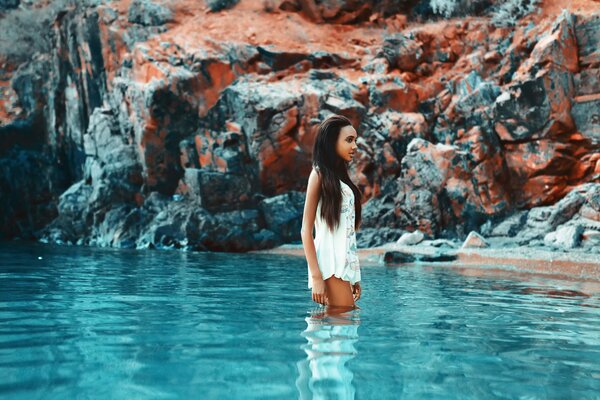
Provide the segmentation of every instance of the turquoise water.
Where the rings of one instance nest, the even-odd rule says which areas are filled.
[[[342,315],[325,315],[311,301],[306,285],[306,264],[299,258],[269,255],[209,254],[168,251],[131,251],[4,243],[0,245],[0,398],[13,399],[332,399],[600,399],[600,296],[592,293],[595,284],[530,276],[472,276],[474,271],[419,265],[401,267],[363,266],[363,297],[359,302],[361,309]]]

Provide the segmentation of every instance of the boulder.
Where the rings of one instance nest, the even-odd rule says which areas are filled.
[[[600,68],[591,68],[582,70],[578,73],[574,74],[574,78],[575,92],[576,96],[592,95],[600,93]]]
[[[566,249],[571,249],[579,246],[581,242],[582,236],[584,230],[581,225],[573,225],[569,226],[563,225],[558,227],[556,231],[548,233],[544,238],[544,243],[547,245],[558,247]]]
[[[571,113],[576,127],[585,139],[589,140],[592,144],[596,146],[600,145],[600,90],[594,95],[576,97],[573,102]]]
[[[409,232],[403,234],[396,242],[396,244],[401,245],[415,245],[420,243],[424,240],[425,236],[421,231],[414,231],[414,232],[407,233]]]
[[[530,56],[526,61],[522,63],[514,78],[518,79],[522,76],[532,76],[536,74],[539,68],[549,64],[566,71],[573,73],[578,72],[579,68],[578,57],[578,43],[576,35],[576,17],[565,9],[557,18],[550,29],[543,34],[536,44]]]
[[[523,210],[516,213],[506,218],[498,224],[492,229],[491,236],[503,236],[512,237],[516,235],[521,229],[527,221],[528,210]]]
[[[387,264],[395,264],[410,263],[414,262],[418,259],[414,254],[397,251],[386,251],[383,256],[383,262]]]
[[[0,11],[4,10],[8,10],[18,8],[20,3],[20,0],[0,0]]]
[[[577,41],[577,45],[580,67],[585,68],[593,65],[598,66],[600,62],[600,14],[596,13],[590,15],[578,16],[575,29]]]
[[[411,229],[417,229],[427,234],[435,236],[445,229],[475,229],[489,216],[501,213],[510,207],[510,201],[499,179],[495,179],[495,175],[503,173],[501,168],[494,168],[494,161],[476,164],[471,161],[469,153],[448,145],[430,143],[421,139],[414,139],[408,146],[407,153],[402,162],[402,174],[398,179],[398,194],[396,198],[396,217],[401,220],[401,226]],[[479,186],[474,184],[480,182]]]
[[[300,240],[300,231],[302,227],[302,220],[305,195],[299,192],[294,191],[262,200],[258,205],[263,214],[266,224],[266,228],[272,232],[278,235],[282,243],[296,242]]]
[[[418,261],[425,262],[451,262],[457,260],[457,255],[453,252],[437,252],[439,253],[431,254],[425,254],[418,257]]]
[[[251,202],[253,193],[251,184],[246,177],[233,174],[209,171],[202,169],[186,168],[178,193],[186,194],[198,202],[205,209],[214,211],[239,209]]]
[[[394,250],[395,251],[386,251],[382,256],[383,263],[388,264],[400,264],[418,262],[450,262],[456,260],[457,256],[455,251],[438,251],[431,253],[430,252],[424,253],[412,253]]]
[[[396,223],[396,217],[394,211],[394,198],[390,195],[384,195],[384,196],[372,198],[363,205],[361,210],[362,224],[362,228],[391,227],[395,227]],[[398,240],[397,236],[393,241]]]
[[[494,109],[495,131],[503,142],[520,142],[535,139],[550,138],[575,131],[575,124],[570,114],[571,106],[571,99],[574,94],[574,87],[571,73],[551,67],[540,71],[533,77],[518,81],[510,85],[496,100]]]
[[[573,190],[568,195],[552,206],[538,207],[531,209],[528,214],[527,221],[527,228],[536,228],[546,232],[553,231],[560,225],[571,219],[580,209],[587,199],[577,190]]]
[[[489,247],[489,243],[480,235],[477,232],[471,231],[463,243],[461,247],[462,249],[477,248],[484,248]]]
[[[424,53],[423,44],[411,34],[400,33],[391,35],[385,38],[381,52],[381,56],[385,58],[391,68],[397,68],[403,71],[414,71],[423,60]]]
[[[600,249],[600,231],[594,230],[584,230],[581,236],[581,246],[589,249],[598,253]]]
[[[152,26],[163,25],[173,20],[172,12],[166,5],[150,0],[134,0],[129,4],[128,17],[128,21],[134,23],[146,26]]]
[[[413,113],[418,110],[419,98],[417,91],[411,85],[404,82],[400,79],[396,77],[388,79],[380,79],[369,87],[369,99],[370,103],[382,110],[392,110],[404,113]]]
[[[399,236],[400,236],[406,231],[399,229],[384,227],[377,228],[366,228],[362,227],[356,232],[357,246],[359,248],[367,248],[378,247],[390,243],[395,242]]]

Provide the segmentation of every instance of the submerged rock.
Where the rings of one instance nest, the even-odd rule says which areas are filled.
[[[439,251],[432,253],[409,252],[396,250],[391,250],[385,252],[382,256],[383,263],[388,264],[401,264],[417,262],[448,262],[455,261],[457,258],[456,252],[452,251]]]
[[[389,264],[393,264],[408,263],[415,262],[417,259],[415,255],[410,253],[407,253],[399,251],[386,251],[383,256],[384,263]]]

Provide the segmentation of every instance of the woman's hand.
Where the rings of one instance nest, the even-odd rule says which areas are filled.
[[[325,283],[322,277],[312,277],[312,300],[318,303],[322,304],[326,304],[325,287]]]
[[[360,299],[361,295],[361,289],[360,282],[356,282],[353,286],[352,289],[354,297],[354,301],[356,301]]]

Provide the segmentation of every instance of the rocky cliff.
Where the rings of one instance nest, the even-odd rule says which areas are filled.
[[[168,247],[208,250],[246,251],[298,240],[304,195],[316,125],[330,113],[344,114],[353,121],[359,133],[360,156],[350,168],[364,195],[364,224],[358,240],[366,247],[397,239],[403,231],[419,230],[431,237],[463,237],[473,229],[487,235],[514,237],[520,244],[557,243],[559,231],[575,226],[576,246],[595,244],[600,223],[600,3],[579,1],[556,14],[559,2],[519,21],[515,27],[499,27],[486,16],[421,22],[408,18],[415,2],[291,1],[200,2],[132,0],[63,9],[53,23],[53,50],[19,66],[3,61],[0,79],[0,220],[2,237],[36,238],[52,242],[121,247]]]

